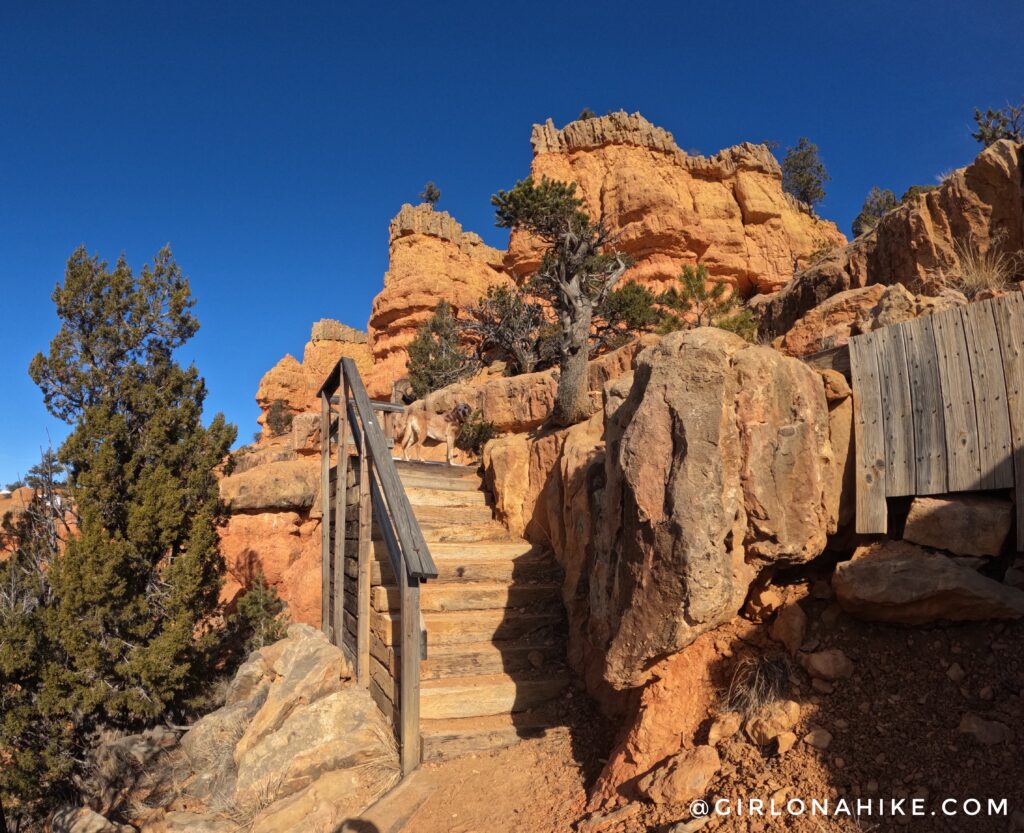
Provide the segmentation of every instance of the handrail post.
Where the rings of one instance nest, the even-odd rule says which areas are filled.
[[[419,767],[421,756],[420,717],[420,672],[421,650],[420,619],[420,586],[418,577],[408,577],[408,571],[403,568],[400,572],[401,602],[400,719],[401,767],[403,778]]]
[[[335,643],[344,650],[346,629],[345,620],[345,581],[346,511],[348,495],[348,416],[343,397],[338,419],[337,439],[338,457],[336,465],[336,498],[334,512],[335,523],[333,572],[334,576],[334,603],[335,607],[334,624]],[[347,384],[344,368],[340,368],[341,389],[343,393],[347,392]]]
[[[330,488],[330,395],[326,392],[321,392],[321,498],[322,554],[322,606],[321,629],[331,640],[330,602],[331,598],[331,588],[330,525],[331,511]],[[336,483],[339,490],[344,488],[342,483]]]
[[[372,519],[371,497],[372,455],[365,440],[359,456],[359,495],[357,597],[358,618],[357,627],[357,679],[360,685],[370,686],[370,613],[371,569]],[[363,437],[365,438],[366,427],[364,423],[363,428]]]

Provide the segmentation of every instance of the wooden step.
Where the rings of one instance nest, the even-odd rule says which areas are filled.
[[[399,470],[400,479],[406,489],[437,489],[474,492],[483,491],[482,482],[478,476],[464,477],[439,477],[428,473],[412,472]]]
[[[435,462],[407,461],[395,459],[395,465],[400,477],[416,477],[427,478],[433,482],[442,481],[454,481],[475,482],[479,484],[481,480],[478,466],[469,466],[449,465]]]
[[[493,520],[493,510],[488,506],[482,503],[475,506],[449,506],[413,505],[413,511],[416,518],[422,528],[455,527],[467,525],[490,524]]]
[[[517,639],[545,628],[558,629],[564,622],[564,612],[560,610],[556,612],[522,612],[515,610],[485,610],[476,611],[424,612],[423,616],[428,634],[428,656],[430,647],[439,645],[510,640]],[[400,642],[401,615],[371,610],[371,633],[379,638],[384,645],[393,646]]]
[[[554,609],[560,604],[559,584],[551,582],[518,585],[499,582],[453,582],[437,583],[429,582],[421,588],[420,605],[422,611],[455,611],[503,609],[507,608]],[[401,611],[401,593],[397,586],[371,586],[371,605],[375,611]]]
[[[428,648],[428,656],[421,664],[421,679],[437,679],[534,670],[552,672],[564,670],[565,652],[564,641],[551,639],[547,640],[523,640],[498,643],[489,642],[447,645],[438,645]],[[401,651],[396,648],[394,654],[396,660]]]
[[[569,730],[566,724],[561,703],[556,701],[541,705],[537,708],[522,712],[481,717],[428,720],[421,721],[422,753],[423,761],[440,761],[468,754],[476,754],[513,745],[524,738],[551,738],[568,735]]]
[[[525,711],[558,697],[570,684],[567,672],[537,675],[496,674],[457,678],[449,678],[421,681],[420,715],[423,720],[475,717],[506,714]]]
[[[482,491],[459,490],[424,488],[406,488],[406,493],[415,513],[422,507],[488,507],[492,504],[488,495]]]
[[[438,579],[430,580],[428,586],[438,583],[473,581],[525,582],[550,580],[561,575],[560,568],[548,551],[531,549],[527,544],[481,543],[471,545],[434,543],[429,549],[439,571]],[[374,542],[375,550],[371,563],[371,585],[393,585],[397,583],[384,542]],[[355,577],[357,573],[357,561],[353,558],[347,558],[345,567],[347,576]]]

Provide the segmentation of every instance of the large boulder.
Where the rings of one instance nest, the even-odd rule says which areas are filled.
[[[994,557],[1000,555],[1011,529],[1015,504],[1007,499],[960,494],[943,497],[916,497],[912,502],[903,533],[904,539],[923,546],[946,550],[960,556]]]
[[[803,363],[767,348],[752,346],[722,329],[706,328],[672,334],[639,355],[636,373],[609,388],[605,427],[606,457],[601,529],[590,574],[590,638],[604,656],[604,678],[616,689],[642,684],[652,661],[676,651],[734,615],[742,605],[751,581],[762,568],[803,563],[820,554],[836,521],[828,499],[834,469],[827,404],[821,377]]]
[[[319,460],[308,458],[274,462],[225,477],[220,480],[220,495],[231,511],[310,510],[319,495],[320,481],[320,467]]]
[[[908,624],[921,624],[940,620],[959,621],[994,619],[1014,619],[1024,615],[1024,592],[992,580],[940,553],[927,550],[905,541],[881,541],[858,549],[851,560],[837,565],[832,582],[837,601],[844,610],[863,619]]]
[[[617,245],[636,260],[625,276],[657,290],[675,282],[683,265],[703,262],[713,280],[726,282],[745,297],[779,287],[789,280],[797,265],[805,265],[815,251],[847,242],[834,224],[819,219],[782,190],[780,166],[767,146],[744,143],[707,157],[683,152],[670,133],[637,114],[618,113],[571,122],[558,130],[551,121],[533,127],[531,176],[575,183],[589,215],[602,218],[617,235]],[[529,275],[539,261],[541,247],[525,233],[513,232],[505,265],[516,275]]]

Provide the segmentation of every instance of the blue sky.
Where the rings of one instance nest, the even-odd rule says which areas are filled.
[[[638,111],[673,133],[681,147],[709,153],[744,140],[775,140],[785,147],[804,134],[817,142],[833,178],[820,212],[846,230],[872,184],[901,190],[971,160],[978,148],[969,136],[973,106],[999,106],[1024,97],[1024,5],[1019,0],[831,3],[814,2],[600,3],[423,3],[0,2],[0,484],[26,470],[50,438],[58,444],[67,429],[48,416],[25,370],[34,352],[45,349],[57,326],[49,296],[71,251],[80,244],[112,261],[121,251],[138,267],[168,241],[192,282],[203,330],[181,355],[196,362],[209,383],[208,411],[224,411],[246,440],[256,428],[253,395],[260,376],[286,352],[300,353],[313,320],[330,316],[363,328],[387,263],[387,220],[431,178],[443,189],[441,206],[493,245],[504,245],[505,233],[494,228],[489,196],[528,172],[530,124],[552,117],[559,126],[583,109]]]

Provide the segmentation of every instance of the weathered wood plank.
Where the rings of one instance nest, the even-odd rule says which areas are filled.
[[[333,641],[331,631],[332,624],[330,607],[331,603],[330,589],[331,583],[330,569],[332,564],[330,548],[331,543],[330,528],[331,503],[328,497],[330,490],[330,413],[329,394],[321,393],[321,498],[323,518],[321,523],[322,535],[321,562],[322,566],[322,611],[321,630]]]
[[[365,446],[359,460],[359,493],[358,589],[357,675],[360,683],[364,685],[368,684],[370,669],[370,618],[371,540],[372,528],[370,478],[370,457]]]
[[[878,366],[885,437],[885,455],[886,469],[885,492],[887,496],[901,496],[914,494],[916,487],[916,472],[911,391],[905,345],[900,325],[883,328],[875,332],[875,352]]]
[[[993,312],[993,301],[988,300],[961,307],[961,312],[971,368],[971,378],[973,383],[979,441],[980,483],[973,488],[987,489],[1012,487],[1013,483],[1012,442],[1006,399],[1006,388],[1001,355]]]
[[[1016,515],[1016,548],[1018,552],[1024,551],[1024,294],[1012,293],[998,301],[993,308],[999,342],[1006,387],[1007,403],[1013,446],[1012,452],[1015,483]]]
[[[975,490],[980,480],[977,421],[974,400],[974,389],[970,377],[970,364],[960,311],[955,309],[931,316],[944,406],[943,418],[946,442],[947,478],[948,491]]]
[[[875,333],[871,333],[852,338],[849,344],[853,385],[853,397],[856,463],[856,532],[861,533],[883,533],[887,531],[886,474],[882,405],[877,362],[875,352]]]
[[[905,342],[910,377],[913,418],[917,494],[940,494],[947,492],[947,468],[941,382],[936,353],[934,331],[930,315],[904,323],[901,327]]]
[[[336,490],[333,518],[334,545],[333,550],[333,573],[336,585],[334,601],[334,628],[336,634],[342,634],[345,608],[345,594],[337,588],[343,584],[345,552],[345,520],[349,496],[347,487]],[[337,422],[337,440],[338,458],[335,468],[335,483],[348,484],[348,457],[345,451],[348,443],[347,428],[347,415],[342,407]],[[342,377],[342,390],[347,392],[347,385]]]
[[[400,728],[399,732],[401,767],[403,775],[409,774],[419,766],[421,758],[420,715],[420,670],[421,648],[420,586],[417,578],[408,576],[406,571],[402,570],[399,577],[402,595],[402,604],[400,674]]]

